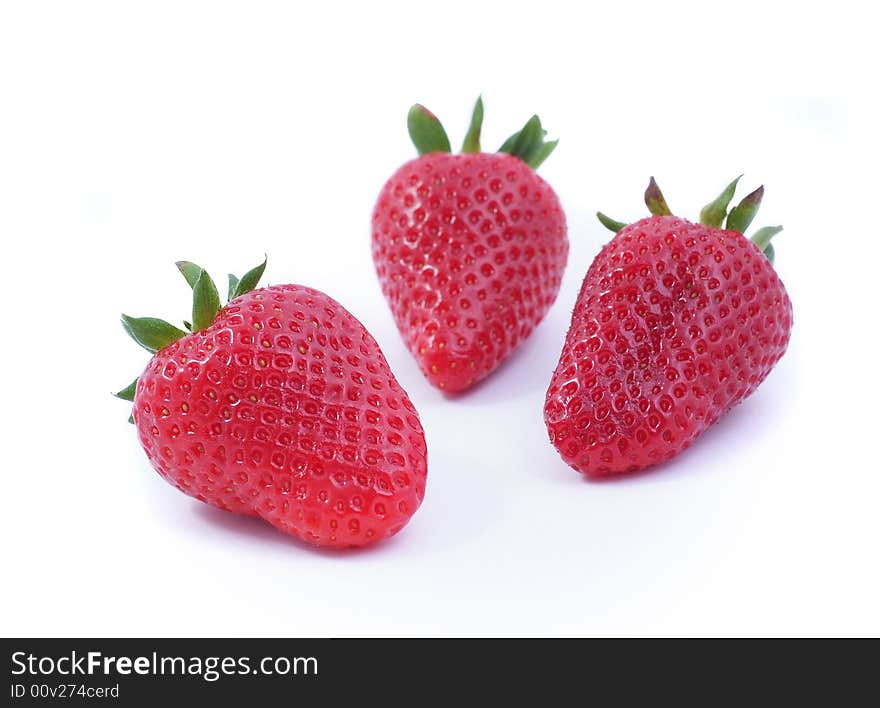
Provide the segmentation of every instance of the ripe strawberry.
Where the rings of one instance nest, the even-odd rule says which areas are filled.
[[[448,392],[464,390],[492,372],[534,330],[556,298],[567,259],[568,245],[565,217],[556,194],[534,171],[552,152],[558,141],[547,142],[538,116],[534,116],[494,154],[479,152],[483,110],[481,98],[476,104],[462,154],[452,155],[445,131],[435,116],[420,105],[413,106],[408,117],[409,133],[421,156],[399,168],[381,190],[372,215],[372,253],[380,284],[405,341],[430,383]]]
[[[763,227],[749,240],[743,234],[751,222],[763,197],[763,187],[750,194],[727,215],[739,177],[702,211],[699,225],[673,216],[652,177],[645,199],[653,216],[626,226],[599,214],[601,222],[618,233],[599,253],[585,277],[562,352],[545,400],[545,419],[551,440],[569,466],[591,477],[636,471],[677,455],[731,408],[753,392],[786,351],[792,324],[791,302],[772,265],[773,250],[768,242],[782,227]],[[720,228],[726,215],[726,228]]]
[[[183,492],[220,509],[263,518],[281,530],[315,545],[333,547],[364,546],[397,533],[406,523],[423,500],[426,478],[426,442],[417,412],[394,377],[377,343],[358,320],[329,296],[301,285],[280,285],[254,290],[266,262],[238,280],[230,275],[229,302],[222,310],[216,287],[205,271],[189,262],[177,265],[193,289],[193,320],[190,334],[158,319],[122,317],[123,327],[153,355],[143,374],[117,396],[133,402],[133,417],[143,449],[159,474]]]

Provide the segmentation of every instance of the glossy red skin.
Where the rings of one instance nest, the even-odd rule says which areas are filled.
[[[792,325],[792,304],[771,263],[752,242],[736,231],[709,228],[674,217],[650,217],[626,227],[598,254],[582,285],[563,350],[545,399],[545,420],[552,443],[571,467],[588,476],[603,476],[638,471],[679,454],[718,419],[757,388],[787,349]]]
[[[431,153],[406,163],[385,184],[375,205],[372,220],[372,253],[379,281],[404,340],[430,383],[448,392],[462,391],[488,375],[526,339],[545,315],[557,296],[568,255],[566,220],[558,199],[551,187],[520,159],[506,154],[465,154]]]
[[[138,381],[133,413],[141,444],[157,472],[181,491],[215,507],[237,513],[261,517],[283,531],[315,545],[329,547],[363,546],[393,535],[405,525],[424,498],[427,469],[426,441],[416,410],[396,380],[376,342],[359,321],[334,300],[318,291],[295,284],[260,289],[239,297],[224,308],[209,328],[192,334],[157,352]]]

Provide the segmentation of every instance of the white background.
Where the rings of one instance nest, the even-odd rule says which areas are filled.
[[[649,3],[514,3],[415,3],[4,3],[0,12],[0,241],[2,245],[2,564],[0,622],[6,635],[535,635],[880,634],[877,310],[877,26],[852,3]],[[194,259],[221,277],[258,263],[268,253],[267,281],[309,283],[341,301],[372,331],[421,414],[431,451],[426,501],[404,533],[371,551],[334,553],[311,550],[257,521],[232,517],[182,496],[153,473],[128,423],[126,404],[109,397],[142,369],[147,357],[118,327],[119,311],[181,320],[189,311],[189,291],[172,262]],[[607,235],[592,215],[599,208],[624,221],[644,214],[641,195],[649,175],[655,174],[675,212],[691,217],[741,171],[744,187],[768,188],[757,225],[783,223],[776,264],[794,302],[795,328],[788,353],[757,393],[676,461],[646,475],[607,483],[588,483],[563,464],[547,440],[541,408],[582,276]],[[418,99],[442,117],[455,145],[463,138],[472,103],[481,90],[486,104],[485,145],[492,149],[536,111],[561,144],[540,172],[556,189],[568,214],[571,255],[558,302],[529,341],[483,385],[464,397],[448,399],[424,382],[395,328],[374,275],[368,242],[371,205],[387,176],[414,153],[404,129],[407,108]]]

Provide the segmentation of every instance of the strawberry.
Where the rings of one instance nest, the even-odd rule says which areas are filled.
[[[521,344],[539,324],[557,296],[568,253],[566,220],[555,192],[534,171],[554,149],[558,141],[545,142],[546,133],[535,115],[495,153],[480,152],[483,103],[477,100],[462,154],[451,154],[448,137],[436,117],[419,104],[412,107],[408,119],[409,134],[421,156],[401,166],[381,189],[372,215],[372,253],[379,281],[403,338],[430,383],[447,392],[462,391],[487,376]]]
[[[426,442],[417,412],[394,377],[376,341],[353,315],[327,295],[302,285],[280,285],[254,290],[266,262],[239,279],[230,275],[229,302],[222,309],[215,284],[203,269],[185,261],[177,265],[193,289],[193,315],[189,333],[159,319],[122,316],[123,328],[153,355],[142,375],[117,395],[133,402],[133,419],[142,446],[157,473],[183,492],[220,509],[264,519],[282,531],[321,547],[363,546],[396,534],[408,521],[423,500],[426,478]]]
[[[750,194],[727,215],[739,178],[701,212],[700,224],[673,217],[653,177],[645,196],[652,216],[626,226],[599,213],[601,222],[618,233],[595,258],[583,282],[563,350],[546,395],[545,420],[551,441],[568,464],[587,476],[604,476],[640,470],[677,455],[729,410],[757,388],[787,349],[792,325],[792,304],[772,265],[773,251],[769,241],[782,227],[764,227],[749,240],[743,235],[756,213],[763,195],[763,186]]]

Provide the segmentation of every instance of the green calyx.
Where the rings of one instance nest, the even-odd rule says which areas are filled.
[[[435,152],[451,152],[451,146],[445,130],[434,114],[420,104],[415,104],[409,111],[407,122],[409,134],[420,155]]]
[[[760,206],[763,197],[764,189],[762,185],[760,187],[742,199],[740,203],[728,213],[725,228],[734,230],[744,234],[753,220]]]
[[[150,353],[154,353],[186,335],[186,332],[163,320],[156,318],[146,317],[136,318],[123,314],[120,319],[124,329],[133,339]]]
[[[615,233],[617,233],[628,225],[622,222],[616,221],[607,216],[601,212],[597,212],[596,216],[602,224],[605,227]]]
[[[113,394],[117,398],[133,403],[138,381],[136,377],[133,382],[120,391]],[[128,421],[130,424],[134,424],[133,415],[129,415]]]
[[[647,208],[652,215],[663,216],[671,216],[672,213],[667,204],[665,198],[659,188],[653,176],[650,179],[649,185],[646,190],[644,198]]]
[[[700,223],[717,228],[721,227],[727,215],[728,207],[735,193],[739,181],[743,175],[740,175],[731,182],[718,197],[703,208],[700,213]]]
[[[176,266],[192,290],[192,310],[191,321],[183,320],[184,329],[179,328],[162,319],[147,317],[132,317],[125,314],[121,314],[121,323],[125,331],[142,347],[153,354],[193,332],[204,330],[214,322],[222,307],[218,289],[210,276],[203,268],[189,261],[178,261]],[[265,270],[267,260],[262,262],[239,278],[229,273],[228,280],[228,302],[255,289]],[[137,383],[137,378],[130,385],[113,395],[129,402],[134,400]]]
[[[462,148],[462,153],[479,153],[481,149],[480,141],[484,112],[482,97],[480,96],[477,100],[474,107],[469,127],[464,140]]]
[[[215,284],[206,271],[202,271],[192,287],[193,294],[192,327],[193,331],[200,331],[208,327],[215,319],[221,308],[221,301]]]
[[[497,151],[518,157],[533,169],[537,169],[549,156],[557,146],[559,140],[545,141],[547,131],[543,129],[539,117],[535,114],[526,123],[522,129],[510,136]],[[409,111],[407,123],[410,136],[420,155],[435,152],[452,152],[450,141],[444,128],[436,116],[422,105],[416,103]],[[481,134],[484,112],[482,97],[478,97],[474,107],[469,127],[462,146],[462,153],[481,153]]]
[[[763,199],[764,187],[760,186],[741,200],[733,209],[728,210],[742,174],[727,185],[718,197],[704,207],[700,213],[700,223],[714,228],[724,228],[744,234],[754,219]],[[651,215],[673,215],[653,176],[652,176],[645,194],[645,202]],[[770,240],[777,234],[783,230],[781,226],[759,228],[750,238],[773,264],[775,252]],[[597,212],[597,217],[604,226],[616,234],[628,224],[610,218],[601,212]]]

